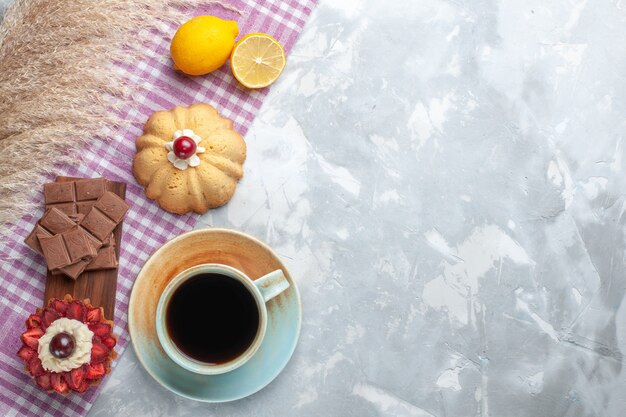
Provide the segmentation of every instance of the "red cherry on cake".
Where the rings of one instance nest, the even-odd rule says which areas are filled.
[[[55,357],[60,359],[69,357],[73,353],[75,346],[75,341],[73,337],[65,332],[62,332],[57,334],[51,339],[49,347],[50,353]]]
[[[192,156],[196,152],[197,146],[194,140],[187,136],[181,136],[174,140],[173,145],[173,151],[176,156],[181,159],[186,159]]]

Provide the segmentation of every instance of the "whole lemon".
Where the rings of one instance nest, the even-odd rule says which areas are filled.
[[[171,56],[174,62],[175,68],[189,75],[201,75],[209,73],[221,67],[228,59],[233,48],[235,39],[240,31],[236,21],[224,20],[214,16],[197,16],[180,26],[173,38],[170,48]]]

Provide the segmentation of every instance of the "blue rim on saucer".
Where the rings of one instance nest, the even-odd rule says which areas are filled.
[[[214,403],[232,401],[246,397],[259,391],[275,379],[288,363],[295,349],[300,331],[302,314],[299,294],[295,283],[278,257],[267,245],[244,233],[229,229],[210,228],[194,230],[183,234],[167,242],[148,259],[135,281],[129,303],[129,331],[134,349],[139,360],[148,373],[160,384],[176,394],[194,400]],[[260,348],[250,360],[240,367],[228,373],[217,375],[201,375],[190,372],[173,362],[164,352],[157,338],[155,322],[156,307],[161,293],[169,281],[181,271],[191,266],[204,263],[220,263],[232,266],[244,272],[254,280],[276,269],[282,269],[291,287],[267,303],[268,319],[266,335]]]

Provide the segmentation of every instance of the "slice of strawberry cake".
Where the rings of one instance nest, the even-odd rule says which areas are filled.
[[[110,363],[116,356],[114,349],[118,339],[112,334],[113,322],[105,319],[102,307],[93,307],[88,299],[75,301],[70,295],[66,295],[63,300],[50,299],[47,307],[39,309],[26,320],[27,330],[20,336],[23,343],[17,354],[25,363],[26,369],[40,387],[49,392],[55,391],[62,394],[66,394],[73,390],[80,393],[84,392],[91,386],[98,385],[103,377],[110,372]]]

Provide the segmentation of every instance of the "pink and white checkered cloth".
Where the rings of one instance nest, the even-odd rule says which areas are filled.
[[[0,245],[0,258],[9,260],[0,262],[1,279],[0,284],[0,333],[3,337],[0,350],[0,416],[77,416],[86,414],[98,395],[98,390],[91,390],[82,395],[72,394],[66,397],[41,391],[24,371],[24,365],[15,354],[21,345],[20,334],[25,330],[24,322],[28,315],[43,304],[46,267],[42,258],[33,254],[23,243],[35,220],[43,214],[42,210],[24,218],[18,223],[10,240]],[[127,314],[129,297],[134,280],[147,258],[164,242],[181,233],[192,229],[198,219],[196,215],[173,215],[162,210],[144,195],[143,188],[136,183],[131,172],[132,159],[135,152],[135,140],[143,131],[140,123],[129,128],[110,143],[94,142],[86,152],[85,165],[60,171],[59,175],[106,178],[127,183],[127,200],[132,206],[125,220],[120,262],[116,303],[115,332],[120,337],[117,350],[120,354],[128,344]],[[169,58],[169,39],[156,39],[148,51],[147,59],[132,67],[122,68],[133,82],[151,85],[150,93],[138,98],[126,115],[126,119],[144,121],[155,111],[200,102],[210,103],[224,116],[233,120],[237,130],[245,135],[268,90],[250,91],[240,87],[227,67],[203,77],[187,77],[173,72]],[[211,6],[194,14],[211,14],[238,21],[241,34],[256,32],[267,32],[280,41],[288,53],[293,46],[317,0],[231,0],[231,4],[242,11],[241,16],[217,6]]]

